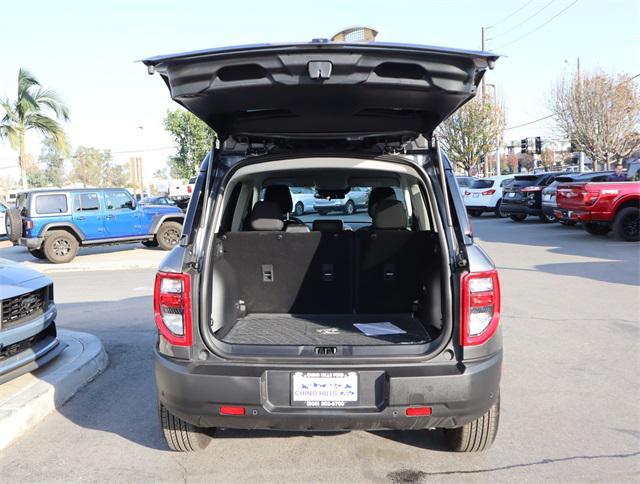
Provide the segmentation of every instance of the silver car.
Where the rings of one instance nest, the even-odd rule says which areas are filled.
[[[48,277],[36,271],[4,259],[0,259],[0,384],[44,365],[61,353],[65,345],[58,341],[55,322],[57,312],[53,299],[53,283]]]
[[[330,212],[341,212],[350,215],[356,212],[360,208],[367,208],[370,190],[370,187],[352,187],[350,191],[342,198],[323,199],[321,198],[316,199],[314,206],[315,211],[324,216]]]

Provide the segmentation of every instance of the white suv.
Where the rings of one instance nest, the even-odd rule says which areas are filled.
[[[463,190],[465,205],[469,214],[473,216],[481,216],[483,212],[489,211],[494,212],[496,216],[501,217],[505,216],[501,211],[503,188],[511,183],[515,176],[510,174],[478,179],[472,182],[472,184]]]

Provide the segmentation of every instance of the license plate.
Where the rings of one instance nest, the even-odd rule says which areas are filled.
[[[479,196],[479,194],[477,193],[473,193],[473,197],[476,198],[480,197]]]
[[[551,196],[550,194],[546,194],[543,196],[543,200],[546,201],[547,201],[551,200]]]
[[[510,198],[516,197],[515,196],[515,192],[511,192],[506,195]]]
[[[293,406],[320,407],[330,408],[333,407],[343,407],[353,405],[357,405],[358,399],[358,374],[355,372],[295,372],[292,374],[291,393],[291,401]]]

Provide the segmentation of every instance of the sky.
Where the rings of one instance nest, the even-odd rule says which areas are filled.
[[[368,25],[380,31],[377,40],[472,49],[481,48],[481,26],[489,27],[487,49],[502,55],[486,82],[495,84],[498,96],[507,109],[507,127],[518,126],[550,114],[547,98],[552,87],[562,75],[575,68],[578,57],[582,71],[600,70],[633,75],[640,73],[640,1],[546,0],[352,1],[266,1],[134,0],[74,1],[70,0],[17,2],[5,0],[0,7],[2,22],[0,49],[0,97],[16,97],[18,68],[24,67],[34,74],[45,87],[55,89],[71,109],[71,120],[66,127],[74,149],[80,145],[111,149],[117,162],[126,162],[132,156],[143,153],[145,177],[166,166],[166,158],[173,153],[171,137],[163,130],[162,120],[166,110],[175,107],[160,76],[149,76],[139,60],[149,56],[223,46],[268,42],[308,41],[313,38],[328,37],[351,25]],[[558,138],[552,122],[546,121],[506,131],[506,140],[537,136]],[[18,177],[16,153],[0,143],[0,177]],[[27,148],[36,158],[40,149],[40,138],[30,135]]]

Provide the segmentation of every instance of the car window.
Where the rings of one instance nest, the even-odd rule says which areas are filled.
[[[4,212],[8,209],[7,208],[3,203],[0,203],[0,212]]]
[[[512,178],[508,178],[503,180],[502,181],[500,184],[501,187],[505,187],[510,185],[513,183],[514,179]]]
[[[468,177],[457,177],[456,179],[460,187],[468,187],[472,184],[473,180],[472,178]]]
[[[80,193],[74,195],[74,210],[79,212],[90,211],[98,211],[100,208],[99,197],[97,193]]]
[[[112,210],[127,209],[131,209],[133,206],[133,200],[130,195],[130,194],[124,191],[109,191],[105,193],[105,202],[107,209]]]
[[[36,213],[41,214],[52,214],[65,213],[68,209],[67,198],[65,194],[55,194],[50,195],[40,195],[36,196]]]
[[[197,178],[195,177],[193,177],[189,179],[188,184],[195,184]]]
[[[534,175],[522,175],[520,176],[516,176],[512,184],[513,187],[525,187],[535,185],[537,185],[541,177]]]
[[[479,179],[477,180],[476,180],[471,184],[469,188],[474,189],[483,189],[490,188],[493,186],[494,182],[493,180],[487,179]]]

